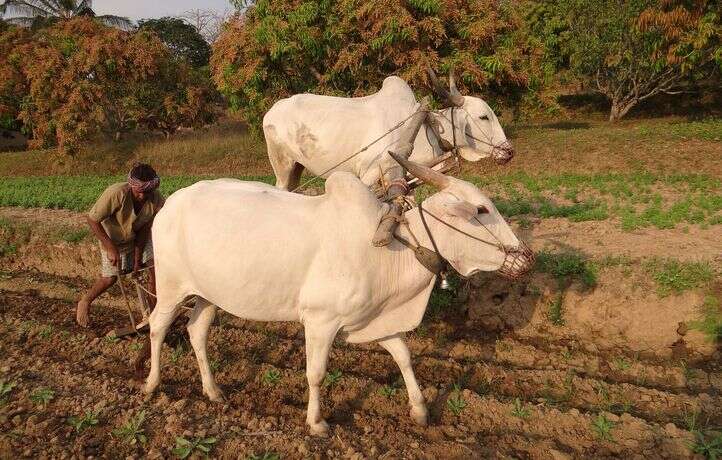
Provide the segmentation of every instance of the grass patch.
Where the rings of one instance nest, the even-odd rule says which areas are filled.
[[[680,294],[685,291],[705,286],[714,277],[714,272],[709,262],[684,262],[673,259],[652,259],[644,265],[653,278],[657,285],[657,292],[660,297],[664,297],[673,293]]]
[[[123,176],[88,177],[74,176],[53,176],[51,177],[8,177],[0,181],[0,206],[8,206],[28,208],[40,208],[67,209],[81,212],[86,211],[92,206],[103,191],[111,184],[126,180]],[[186,187],[198,181],[216,178],[212,176],[163,176],[161,180],[161,193],[167,197],[178,189]],[[272,176],[234,176],[243,180],[264,182],[272,185],[276,179]]]
[[[563,306],[563,297],[562,293],[559,293],[555,300],[550,303],[548,310],[547,316],[551,323],[557,326],[563,326],[565,323],[563,313],[564,315]]]
[[[722,341],[722,311],[719,299],[713,296],[707,296],[699,310],[700,315],[700,319],[690,322],[689,328],[703,332],[710,342],[718,342]]]
[[[574,281],[578,281],[586,288],[590,288],[596,286],[597,282],[597,271],[595,266],[584,256],[578,253],[569,251],[557,252],[542,250],[537,255],[536,266],[536,270],[543,273],[549,273],[557,280],[561,288],[566,287]]]
[[[710,141],[718,141],[722,140],[722,119],[717,119],[711,118],[706,120],[669,123],[645,124],[637,128],[637,132],[642,136],[690,139],[698,139]]]

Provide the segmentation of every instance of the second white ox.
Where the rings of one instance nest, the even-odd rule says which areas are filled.
[[[279,101],[264,115],[263,126],[269,159],[277,179],[276,186],[287,191],[295,189],[305,168],[315,175],[326,177],[333,171],[348,171],[360,178],[368,186],[373,185],[380,178],[380,169],[385,173],[396,166],[386,152],[390,150],[398,151],[406,144],[413,143],[413,153],[409,159],[428,166],[437,157],[443,154],[440,142],[430,125],[426,124],[414,137],[408,139],[407,132],[417,126],[410,119],[404,128],[389,132],[399,123],[411,116],[419,107],[412,89],[403,79],[393,76],[384,80],[379,92],[365,97],[347,98],[308,94],[299,94]],[[496,116],[487,103],[477,97],[463,96],[457,91],[452,72],[449,91],[440,85],[433,72],[428,70],[436,90],[450,107],[430,114],[431,121],[437,125],[440,136],[452,146],[456,145],[461,156],[470,162],[490,157],[500,163],[508,161],[513,157],[513,150]],[[371,145],[375,140],[383,136],[379,141]]]
[[[158,302],[150,318],[151,366],[145,389],[150,394],[160,383],[160,352],[166,331],[178,313],[180,301],[191,295],[197,298],[188,329],[200,370],[204,394],[214,401],[223,397],[213,378],[206,351],[208,333],[217,306],[243,319],[263,321],[300,321],[305,326],[306,368],[309,390],[307,421],[313,434],[323,434],[329,428],[320,413],[319,396],[330,347],[338,334],[351,343],[378,341],[396,360],[408,389],[412,418],[420,424],[427,424],[427,408],[412,369],[409,351],[403,340],[403,333],[419,326],[436,278],[415,259],[414,252],[396,240],[386,248],[369,247],[368,242],[386,209],[357,177],[344,171],[330,175],[324,196],[310,197],[281,191],[265,184],[227,179],[200,182],[173,194],[156,217],[153,230]],[[463,276],[502,269],[510,277],[525,273],[534,261],[531,252],[519,241],[490,200],[472,184],[440,174],[410,162],[402,161],[409,171],[442,189],[423,202],[423,211],[416,207],[405,214],[410,230],[424,247],[433,248],[435,243],[440,254]],[[404,226],[397,232],[409,242],[414,239]],[[424,226],[420,213],[424,213],[429,231]]]

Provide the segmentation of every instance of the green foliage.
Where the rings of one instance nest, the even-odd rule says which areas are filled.
[[[67,419],[68,424],[72,426],[78,434],[79,433],[90,427],[99,424],[98,416],[99,412],[87,411],[81,416],[72,416]]]
[[[213,121],[216,115],[212,106],[216,97],[207,75],[176,59],[152,32],[143,30],[133,33],[106,27],[86,17],[58,22],[46,28],[21,32],[9,30],[0,37],[0,118],[13,117],[30,137],[29,144],[32,149],[58,145],[61,152],[74,153],[81,143],[98,134],[116,135],[139,128],[163,131],[169,135],[179,127],[197,127]]]
[[[615,423],[607,419],[604,414],[598,414],[598,416],[592,420],[592,428],[595,433],[600,440],[614,441],[610,430],[614,427]]]
[[[263,378],[263,382],[268,385],[276,385],[281,379],[281,374],[278,370],[274,369],[269,369],[264,373]]]
[[[447,400],[447,407],[454,415],[458,417],[463,411],[466,407],[467,403],[464,399],[461,393],[457,388],[452,393]]]
[[[141,410],[136,416],[132,417],[125,423],[118,428],[112,431],[113,435],[119,438],[124,442],[131,445],[134,445],[139,442],[141,444],[146,444],[147,438],[142,427],[145,420],[146,414],[145,410]]]
[[[547,315],[551,323],[557,326],[563,326],[565,323],[564,319],[563,300],[563,296],[560,292],[555,299],[549,304],[548,311]]]
[[[379,391],[379,393],[387,398],[391,399],[396,394],[397,390],[396,386],[384,385]]]
[[[4,177],[0,183],[0,206],[9,206],[30,208],[35,207],[62,209],[68,209],[76,211],[87,211],[94,203],[107,186],[126,179],[121,176],[109,177],[55,176],[37,177]],[[163,176],[161,183],[160,193],[166,196],[181,188],[186,187],[198,181],[211,178],[207,176]],[[273,183],[274,178],[270,176],[234,176],[246,180]]]
[[[204,454],[208,454],[217,440],[215,437],[203,438],[195,438],[191,440],[187,440],[182,437],[175,437],[175,446],[172,452],[177,458],[184,459],[188,457],[196,450],[197,450]]]
[[[631,368],[631,363],[624,357],[616,357],[613,361],[614,368],[620,371],[625,371]]]
[[[530,91],[534,91],[541,80],[538,76],[541,48],[528,38],[517,7],[511,1],[501,4],[489,0],[446,3],[436,0],[372,0],[364,2],[353,0],[327,0],[316,2],[297,0],[282,2],[260,0],[247,10],[243,17],[231,22],[213,45],[211,67],[214,80],[233,108],[240,111],[252,127],[259,130],[262,116],[278,99],[299,93],[310,92],[320,94],[355,96],[368,94],[379,89],[384,78],[398,74],[418,90],[426,86],[424,68],[428,63],[444,73],[453,65],[462,71],[459,83],[464,91],[486,94],[491,98],[517,104]]]
[[[511,414],[512,416],[524,419],[529,418],[531,414],[531,412],[529,408],[524,407],[519,398],[515,398],[512,409]]]
[[[178,59],[186,61],[195,67],[203,67],[208,65],[211,52],[210,47],[195,27],[181,19],[170,17],[165,17],[157,19],[152,19],[140,20],[138,24],[138,30],[153,31]]]
[[[722,342],[722,308],[720,308],[720,301],[714,296],[711,295],[706,297],[702,305],[699,310],[700,318],[689,323],[690,328],[696,330],[703,332],[709,341],[714,342]]]
[[[341,371],[337,369],[327,373],[324,380],[323,385],[326,386],[332,386],[338,383],[342,377],[343,376],[342,371]]]
[[[706,431],[695,430],[691,432],[694,436],[694,441],[690,443],[690,447],[694,453],[703,455],[705,459],[716,460],[722,457],[722,432],[710,430]]]
[[[660,297],[664,297],[673,293],[679,294],[685,291],[701,287],[705,285],[712,279],[714,272],[712,268],[708,262],[684,262],[673,259],[652,259],[645,264],[645,268],[650,272],[657,285],[657,292]]]
[[[552,252],[544,249],[537,254],[536,268],[538,272],[548,273],[554,276],[562,287],[566,286],[575,280],[580,281],[584,287],[589,288],[594,287],[597,282],[597,275],[596,270],[592,263],[586,258],[580,254],[575,252]]]
[[[4,405],[7,401],[11,392],[17,386],[17,382],[12,382],[0,381],[0,406]]]
[[[31,394],[30,399],[37,404],[46,407],[49,402],[56,396],[54,390],[46,388],[38,388]]]
[[[547,63],[557,69],[569,68],[575,77],[588,82],[612,101],[611,120],[620,119],[640,101],[657,94],[673,92],[690,80],[709,70],[711,64],[722,65],[722,55],[720,45],[720,16],[713,1],[688,2],[681,0],[662,2],[651,0],[565,0],[557,2],[533,2],[526,17],[535,36],[545,44]]]
[[[248,459],[245,460],[280,460],[280,456],[273,452],[267,451],[260,455],[256,455],[254,454],[246,458]]]

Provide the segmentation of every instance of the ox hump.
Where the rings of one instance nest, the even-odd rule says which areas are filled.
[[[366,218],[372,223],[378,223],[379,219],[387,212],[388,205],[381,203],[362,181],[353,174],[348,172],[338,171],[332,173],[327,179],[325,184],[326,196],[341,208],[354,213],[358,213],[358,218]]]

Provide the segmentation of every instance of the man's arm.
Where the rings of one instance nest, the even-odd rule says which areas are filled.
[[[86,216],[86,220],[94,235],[100,240],[101,244],[105,249],[110,263],[117,266],[119,261],[119,253],[117,248],[110,238],[101,224]]]

